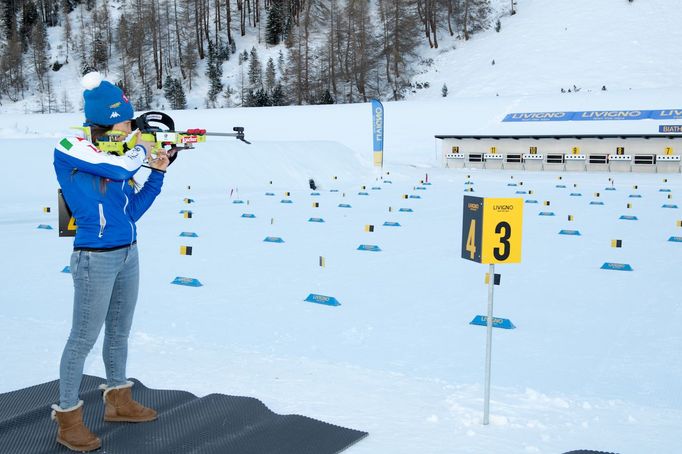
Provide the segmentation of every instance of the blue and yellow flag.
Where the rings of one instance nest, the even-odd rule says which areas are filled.
[[[382,103],[376,99],[371,99],[372,109],[373,144],[373,154],[374,166],[383,167],[383,152],[384,130],[384,109]]]

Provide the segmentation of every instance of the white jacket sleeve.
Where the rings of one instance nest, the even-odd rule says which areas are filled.
[[[69,137],[61,140],[56,147],[54,155],[55,164],[89,173],[114,180],[125,180],[132,177],[144,163],[146,156],[146,149],[141,145],[137,145],[123,155],[119,156],[103,152],[98,149],[91,143],[84,139],[76,137]]]

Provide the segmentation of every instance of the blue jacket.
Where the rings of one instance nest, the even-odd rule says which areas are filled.
[[[87,140],[76,137],[69,137],[61,140],[54,149],[54,164],[56,175],[66,201],[71,210],[77,226],[74,247],[105,249],[128,245],[136,241],[136,228],[135,223],[147,210],[160,192],[164,176],[162,172],[152,171],[142,189],[136,192],[131,179],[143,164],[146,157],[145,147],[138,145],[121,156],[102,152]]]

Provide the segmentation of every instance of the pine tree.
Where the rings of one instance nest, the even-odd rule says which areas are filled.
[[[47,40],[47,33],[45,24],[40,21],[38,21],[33,27],[31,35],[32,41],[32,46],[31,46],[34,71],[39,82],[40,89],[41,93],[45,91],[46,74],[49,68],[47,53],[49,48],[49,44]]]
[[[232,98],[233,94],[234,96],[234,91],[230,85],[227,85],[223,93],[223,96],[225,100],[225,106],[229,108],[234,106],[234,102]]]
[[[265,76],[265,87],[268,92],[272,92],[275,86],[276,82],[276,72],[274,62],[272,58],[269,58],[266,65]]]
[[[207,99],[209,107],[216,107],[217,96],[222,92],[223,86],[221,81],[222,75],[222,65],[218,60],[215,47],[211,41],[208,41],[208,58],[206,74],[208,76],[210,87],[207,95]]]
[[[96,68],[100,70],[105,70],[108,66],[108,44],[105,39],[103,35],[102,31],[98,30],[95,33],[94,40],[93,44],[91,48],[91,57],[92,65]]]
[[[258,55],[256,48],[252,47],[250,54],[249,66],[248,71],[248,81],[250,89],[256,90],[262,88],[263,84],[262,75],[262,67]]]
[[[272,106],[284,106],[290,104],[284,92],[283,87],[281,83],[277,83],[270,96],[270,101]]]
[[[172,109],[178,110],[187,109],[187,104],[186,97],[184,91],[181,81],[178,79],[173,79],[173,83],[174,91],[172,103],[171,102]]]
[[[255,92],[254,97],[254,106],[256,107],[260,107],[269,106],[271,105],[269,96],[263,88],[260,88]]]
[[[174,92],[175,86],[174,80],[169,74],[164,81],[164,95],[167,100],[173,109]]]
[[[28,48],[32,30],[34,26],[39,20],[39,13],[33,0],[29,0],[24,3],[22,10],[22,19],[19,31],[19,35],[22,39],[22,52],[26,52]]]
[[[448,93],[448,89],[446,84],[444,83],[441,90],[442,97],[447,97]]]
[[[318,104],[334,104],[335,102],[333,98],[329,89],[325,89],[321,96],[320,96],[318,100]]]
[[[271,45],[275,45],[279,44],[283,37],[284,33],[285,25],[284,4],[284,0],[272,0],[269,6],[266,27],[266,34],[265,39],[267,44]]]

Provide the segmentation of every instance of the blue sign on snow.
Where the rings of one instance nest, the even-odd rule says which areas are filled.
[[[630,264],[625,264],[606,262],[601,267],[601,269],[611,270],[628,271],[633,271],[633,269]]]
[[[511,329],[516,329],[515,325],[508,319],[493,317],[492,321],[492,325],[494,328]],[[478,315],[469,323],[472,325],[487,326],[487,316],[482,315]]]
[[[171,284],[180,285],[186,286],[197,287],[203,286],[198,279],[185,277],[176,277],[171,283]]]
[[[330,296],[326,296],[317,294],[310,293],[304,301],[320,304],[331,306],[339,306],[341,305],[336,298]]]

